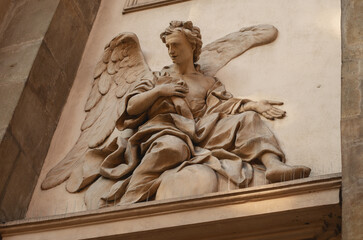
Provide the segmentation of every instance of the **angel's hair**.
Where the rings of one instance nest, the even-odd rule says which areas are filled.
[[[201,53],[202,44],[200,30],[198,27],[194,26],[192,22],[190,21],[171,21],[169,27],[166,28],[165,31],[160,34],[160,38],[162,39],[163,43],[166,43],[166,36],[171,34],[174,32],[183,32],[186,37],[188,41],[192,46],[194,48],[193,55],[193,62],[197,62]]]

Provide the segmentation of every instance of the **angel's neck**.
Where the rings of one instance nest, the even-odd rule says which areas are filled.
[[[194,66],[193,62],[188,62],[188,64],[174,64],[174,72],[178,73],[176,74],[184,75],[194,73],[196,72],[196,70]]]

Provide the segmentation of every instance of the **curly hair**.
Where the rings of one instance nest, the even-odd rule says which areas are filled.
[[[192,46],[194,48],[193,55],[193,62],[197,62],[201,53],[202,43],[200,31],[199,27],[193,26],[193,22],[189,21],[171,21],[169,27],[166,28],[165,31],[160,34],[160,38],[162,39],[163,43],[166,43],[166,36],[171,34],[174,32],[183,32],[186,37],[188,41]]]

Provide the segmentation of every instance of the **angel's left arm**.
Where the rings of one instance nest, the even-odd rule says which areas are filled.
[[[269,119],[282,118],[285,116],[286,112],[273,106],[276,105],[282,105],[282,102],[268,100],[256,101],[252,101],[248,99],[235,98],[232,94],[226,91],[223,84],[221,82],[217,81],[215,85],[210,91],[207,98],[207,114],[218,112],[221,113],[232,114],[236,114],[241,113],[247,111],[254,111]]]
[[[261,101],[254,102],[256,101],[250,101],[245,104],[241,106],[240,112],[247,111],[254,111],[260,114],[268,119],[273,120],[276,118],[282,118],[285,116],[286,112],[278,108],[274,107],[274,105],[282,105],[283,103],[284,102],[269,100],[261,100]]]

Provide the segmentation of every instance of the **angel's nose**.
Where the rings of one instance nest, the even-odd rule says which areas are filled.
[[[171,54],[171,55],[175,53],[175,52],[174,48],[170,47],[169,50],[169,54]]]

